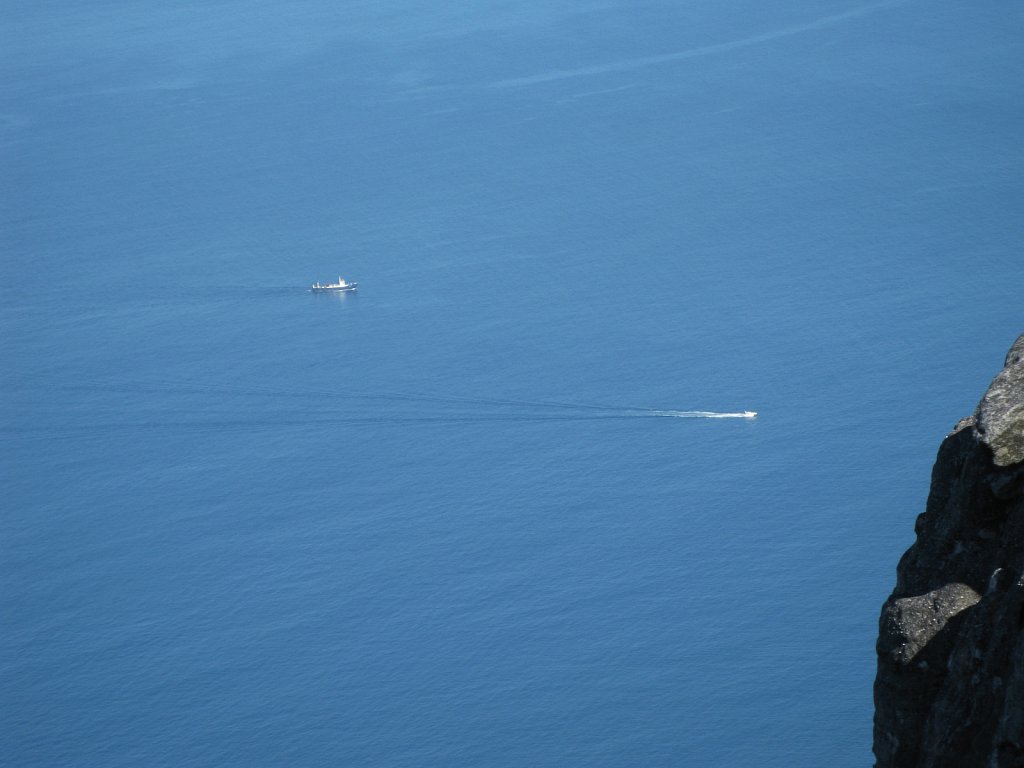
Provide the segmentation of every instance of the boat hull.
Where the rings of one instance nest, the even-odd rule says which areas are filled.
[[[315,286],[310,289],[311,292],[352,292],[356,291],[356,284],[350,284],[343,286],[336,286],[332,287],[324,286]]]

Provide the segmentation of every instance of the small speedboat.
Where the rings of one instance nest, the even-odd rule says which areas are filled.
[[[342,292],[355,291],[358,284],[354,282],[350,283],[339,276],[337,283],[329,283],[323,284],[319,282],[315,282],[311,287],[311,292]]]

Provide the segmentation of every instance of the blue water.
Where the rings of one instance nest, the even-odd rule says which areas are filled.
[[[930,466],[942,435],[974,406],[1022,325],[1024,211],[1024,9],[1016,2],[672,2],[330,2],[8,3],[1,10],[0,80],[0,457],[3,491],[0,537],[0,763],[13,766],[869,766],[876,617],[925,500]],[[304,286],[341,275],[361,284],[355,296],[312,295]],[[672,419],[655,410],[750,411],[757,419]]]

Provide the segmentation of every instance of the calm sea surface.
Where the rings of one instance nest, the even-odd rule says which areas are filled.
[[[1022,323],[1024,272],[1024,10],[1019,2],[644,2],[587,1],[182,2],[6,2],[0,14],[0,480],[0,764],[15,766],[580,766],[869,766],[876,618],[925,497],[940,437],[975,405]],[[311,295],[305,286],[342,275],[361,284],[356,295]],[[666,411],[759,411],[758,419],[677,418]]]

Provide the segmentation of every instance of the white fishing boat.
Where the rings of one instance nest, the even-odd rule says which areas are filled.
[[[342,292],[355,291],[358,284],[354,282],[350,283],[339,276],[337,283],[329,283],[323,284],[319,282],[315,282],[311,287],[311,292]]]

